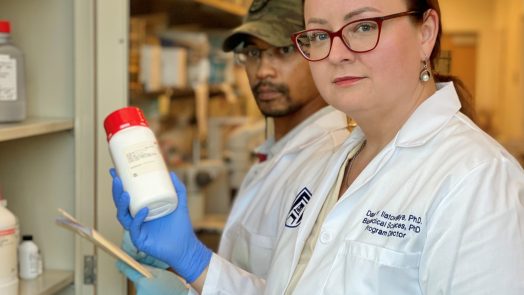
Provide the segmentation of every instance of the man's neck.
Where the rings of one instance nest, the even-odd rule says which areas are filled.
[[[273,118],[274,122],[274,135],[275,141],[279,140],[287,134],[305,120],[321,109],[328,105],[322,100],[316,100],[313,104],[309,104],[303,107],[296,112],[293,113],[286,116]]]

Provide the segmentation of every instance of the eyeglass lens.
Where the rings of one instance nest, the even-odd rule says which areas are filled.
[[[380,28],[378,22],[371,20],[365,20],[352,23],[350,23],[341,29],[340,36],[345,44],[354,52],[364,52],[373,49],[376,45],[378,40]],[[315,60],[323,59],[329,55],[331,48],[332,40],[329,32],[322,30],[310,30],[297,35],[297,41],[298,45],[303,53],[310,59]]]

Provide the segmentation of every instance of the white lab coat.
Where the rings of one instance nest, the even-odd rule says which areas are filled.
[[[347,118],[345,114],[330,107],[325,107],[307,119],[276,143],[271,149],[272,156],[267,160],[254,165],[247,174],[238,193],[222,235],[218,255],[213,254],[202,294],[243,294],[251,288],[263,290],[263,280],[259,279],[265,277],[269,268],[278,233],[282,230],[280,221],[285,219],[288,212],[284,212],[284,206],[295,199],[295,195],[283,195],[283,186],[289,178],[304,170],[310,170],[314,172],[322,166],[340,146],[348,136],[347,123]],[[255,275],[248,274],[247,271]]]
[[[293,294],[386,294],[390,295],[421,294],[491,294],[524,295],[524,172],[512,156],[502,147],[459,112],[460,104],[452,83],[438,84],[439,90],[416,110],[394,138],[365,168],[328,214],[320,230],[318,239],[310,260]],[[349,152],[363,140],[363,133],[357,128],[322,171],[302,171],[287,186],[294,193],[305,185],[310,186],[313,197],[307,206],[299,228],[285,228],[279,238],[267,280],[265,294],[283,294],[326,196],[332,187],[341,166]],[[254,294],[263,292],[254,288],[241,294]]]
[[[309,263],[293,294],[411,294],[524,294],[524,172],[517,162],[498,144],[459,112],[460,104],[452,83],[438,85],[439,90],[418,108],[390,143],[372,160],[328,214],[322,226],[317,243]],[[298,227],[286,227],[287,208],[293,206],[288,197],[279,218],[281,230],[266,279],[229,267],[213,255],[210,271],[215,272],[208,294],[283,294],[326,196],[331,189],[347,154],[363,140],[363,133],[357,128],[329,161],[324,161],[318,169],[302,170],[289,180],[282,191],[283,196],[295,195],[305,187],[309,188],[312,196]],[[215,275],[223,269],[224,275]]]

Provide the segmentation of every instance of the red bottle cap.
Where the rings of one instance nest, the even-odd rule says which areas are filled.
[[[10,22],[6,20],[0,20],[0,33],[10,33],[11,31]]]
[[[104,126],[107,136],[108,142],[114,134],[115,135],[119,131],[129,127],[136,126],[143,126],[148,127],[148,123],[143,113],[139,108],[135,107],[126,107],[115,111],[108,115],[104,121]]]

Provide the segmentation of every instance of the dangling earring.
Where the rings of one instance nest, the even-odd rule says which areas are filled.
[[[427,60],[424,60],[423,63],[423,68],[419,76],[420,81],[425,82],[429,81],[431,76],[431,73],[429,69],[428,68],[428,64]]]

